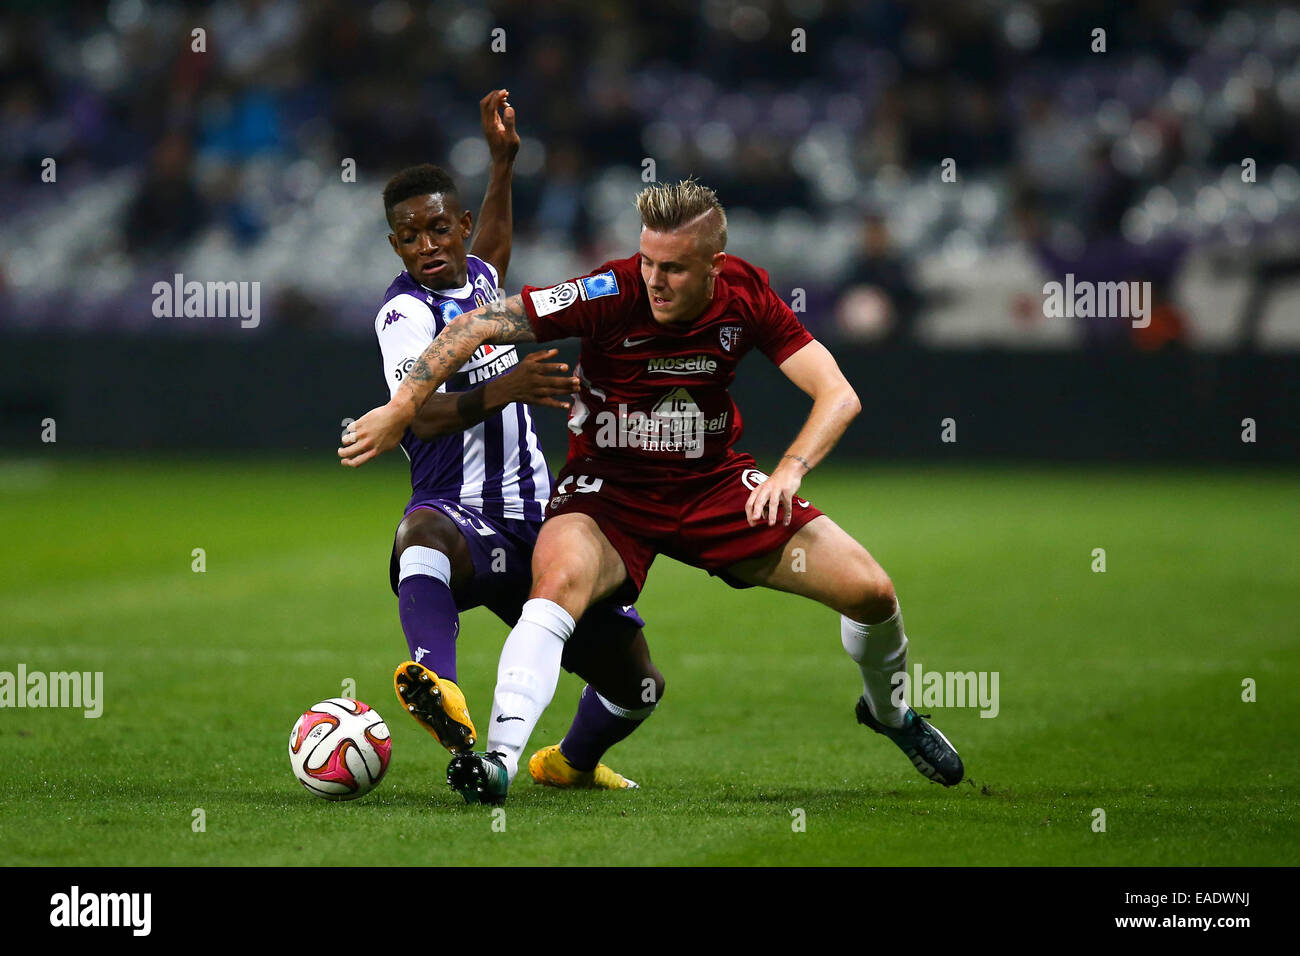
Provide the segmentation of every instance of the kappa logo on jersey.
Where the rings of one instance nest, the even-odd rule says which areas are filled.
[[[676,375],[711,374],[717,371],[718,367],[717,361],[704,354],[686,357],[652,358],[647,361],[647,372]]]
[[[405,317],[403,314],[394,309],[389,311],[385,317],[381,328],[385,328]]]
[[[741,326],[725,326],[719,329],[719,338],[721,346],[730,353],[739,341],[741,330]]]
[[[567,282],[545,289],[536,290],[530,293],[534,308],[539,317],[551,314],[562,310],[574,304],[580,296],[576,282]]]
[[[591,299],[618,294],[619,290],[613,271],[609,270],[603,273],[583,278],[581,282],[585,299]]]

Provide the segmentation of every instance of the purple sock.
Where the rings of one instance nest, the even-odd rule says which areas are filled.
[[[575,768],[581,771],[594,770],[601,758],[610,747],[626,738],[644,721],[644,717],[635,719],[614,714],[604,705],[594,689],[589,685],[584,687],[574,719],[568,732],[560,745],[561,752]]]
[[[456,681],[456,642],[459,628],[458,613],[452,593],[446,584],[432,576],[416,575],[400,581],[398,591],[400,620],[412,659],[433,671],[441,678]]]

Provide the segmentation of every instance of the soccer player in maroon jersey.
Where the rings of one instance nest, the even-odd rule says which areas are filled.
[[[726,216],[713,191],[691,180],[649,187],[636,198],[642,226],[638,255],[606,263],[591,275],[522,293],[464,314],[448,324],[423,353],[392,400],[354,423],[338,453],[345,464],[358,466],[396,445],[416,408],[482,344],[581,337],[580,390],[570,414],[570,454],[553,492],[533,556],[533,586],[522,615],[503,647],[487,753],[453,757],[448,781],[470,801],[502,802],[532,729],[555,692],[564,645],[585,608],[604,598],[630,601],[639,593],[656,553],[705,569],[735,587],[759,585],[811,598],[841,614],[841,642],[860,670],[865,690],[856,707],[858,720],[896,743],[922,774],[949,787],[963,779],[962,761],[947,739],[895,695],[894,674],[905,673],[907,642],[892,581],[865,548],[797,493],[804,475],[825,458],[862,406],[834,359],[771,289],[765,272],[726,252]],[[737,364],[752,347],[760,350],[814,402],[807,421],[769,476],[751,458],[731,448],[741,432],[740,415],[728,392]]]

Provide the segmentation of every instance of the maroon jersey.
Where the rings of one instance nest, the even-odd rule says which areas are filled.
[[[570,462],[582,457],[669,465],[721,459],[742,434],[741,416],[728,391],[740,359],[755,346],[778,366],[813,339],[789,307],[770,288],[767,272],[730,255],[715,282],[713,299],[702,315],[688,323],[666,327],[654,321],[637,256],[605,263],[593,274],[546,288],[525,286],[522,293],[523,306],[539,343],[574,336],[582,339],[577,375],[583,383],[570,411]]]

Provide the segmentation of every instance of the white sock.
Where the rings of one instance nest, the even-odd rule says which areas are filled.
[[[595,689],[591,688],[592,693],[596,695],[599,701],[609,713],[622,718],[639,722],[645,720],[657,707],[657,702],[653,702],[641,708],[630,709],[622,707],[599,694]]]
[[[441,551],[424,546],[409,546],[399,556],[399,583],[417,575],[431,577],[449,586],[451,574],[450,558]]]
[[[841,616],[841,631],[842,643],[849,656],[858,664],[863,680],[864,694],[873,715],[882,723],[891,727],[902,727],[908,708],[900,685],[892,682],[894,674],[906,673],[908,642],[904,632],[900,606],[887,621],[866,625]],[[895,699],[902,700],[901,706]]]
[[[559,605],[546,599],[534,598],[525,603],[519,620],[508,636],[501,653],[488,737],[488,750],[501,753],[511,781],[517,773],[520,756],[541,714],[551,701],[558,683],[564,646],[575,625],[573,618]]]

